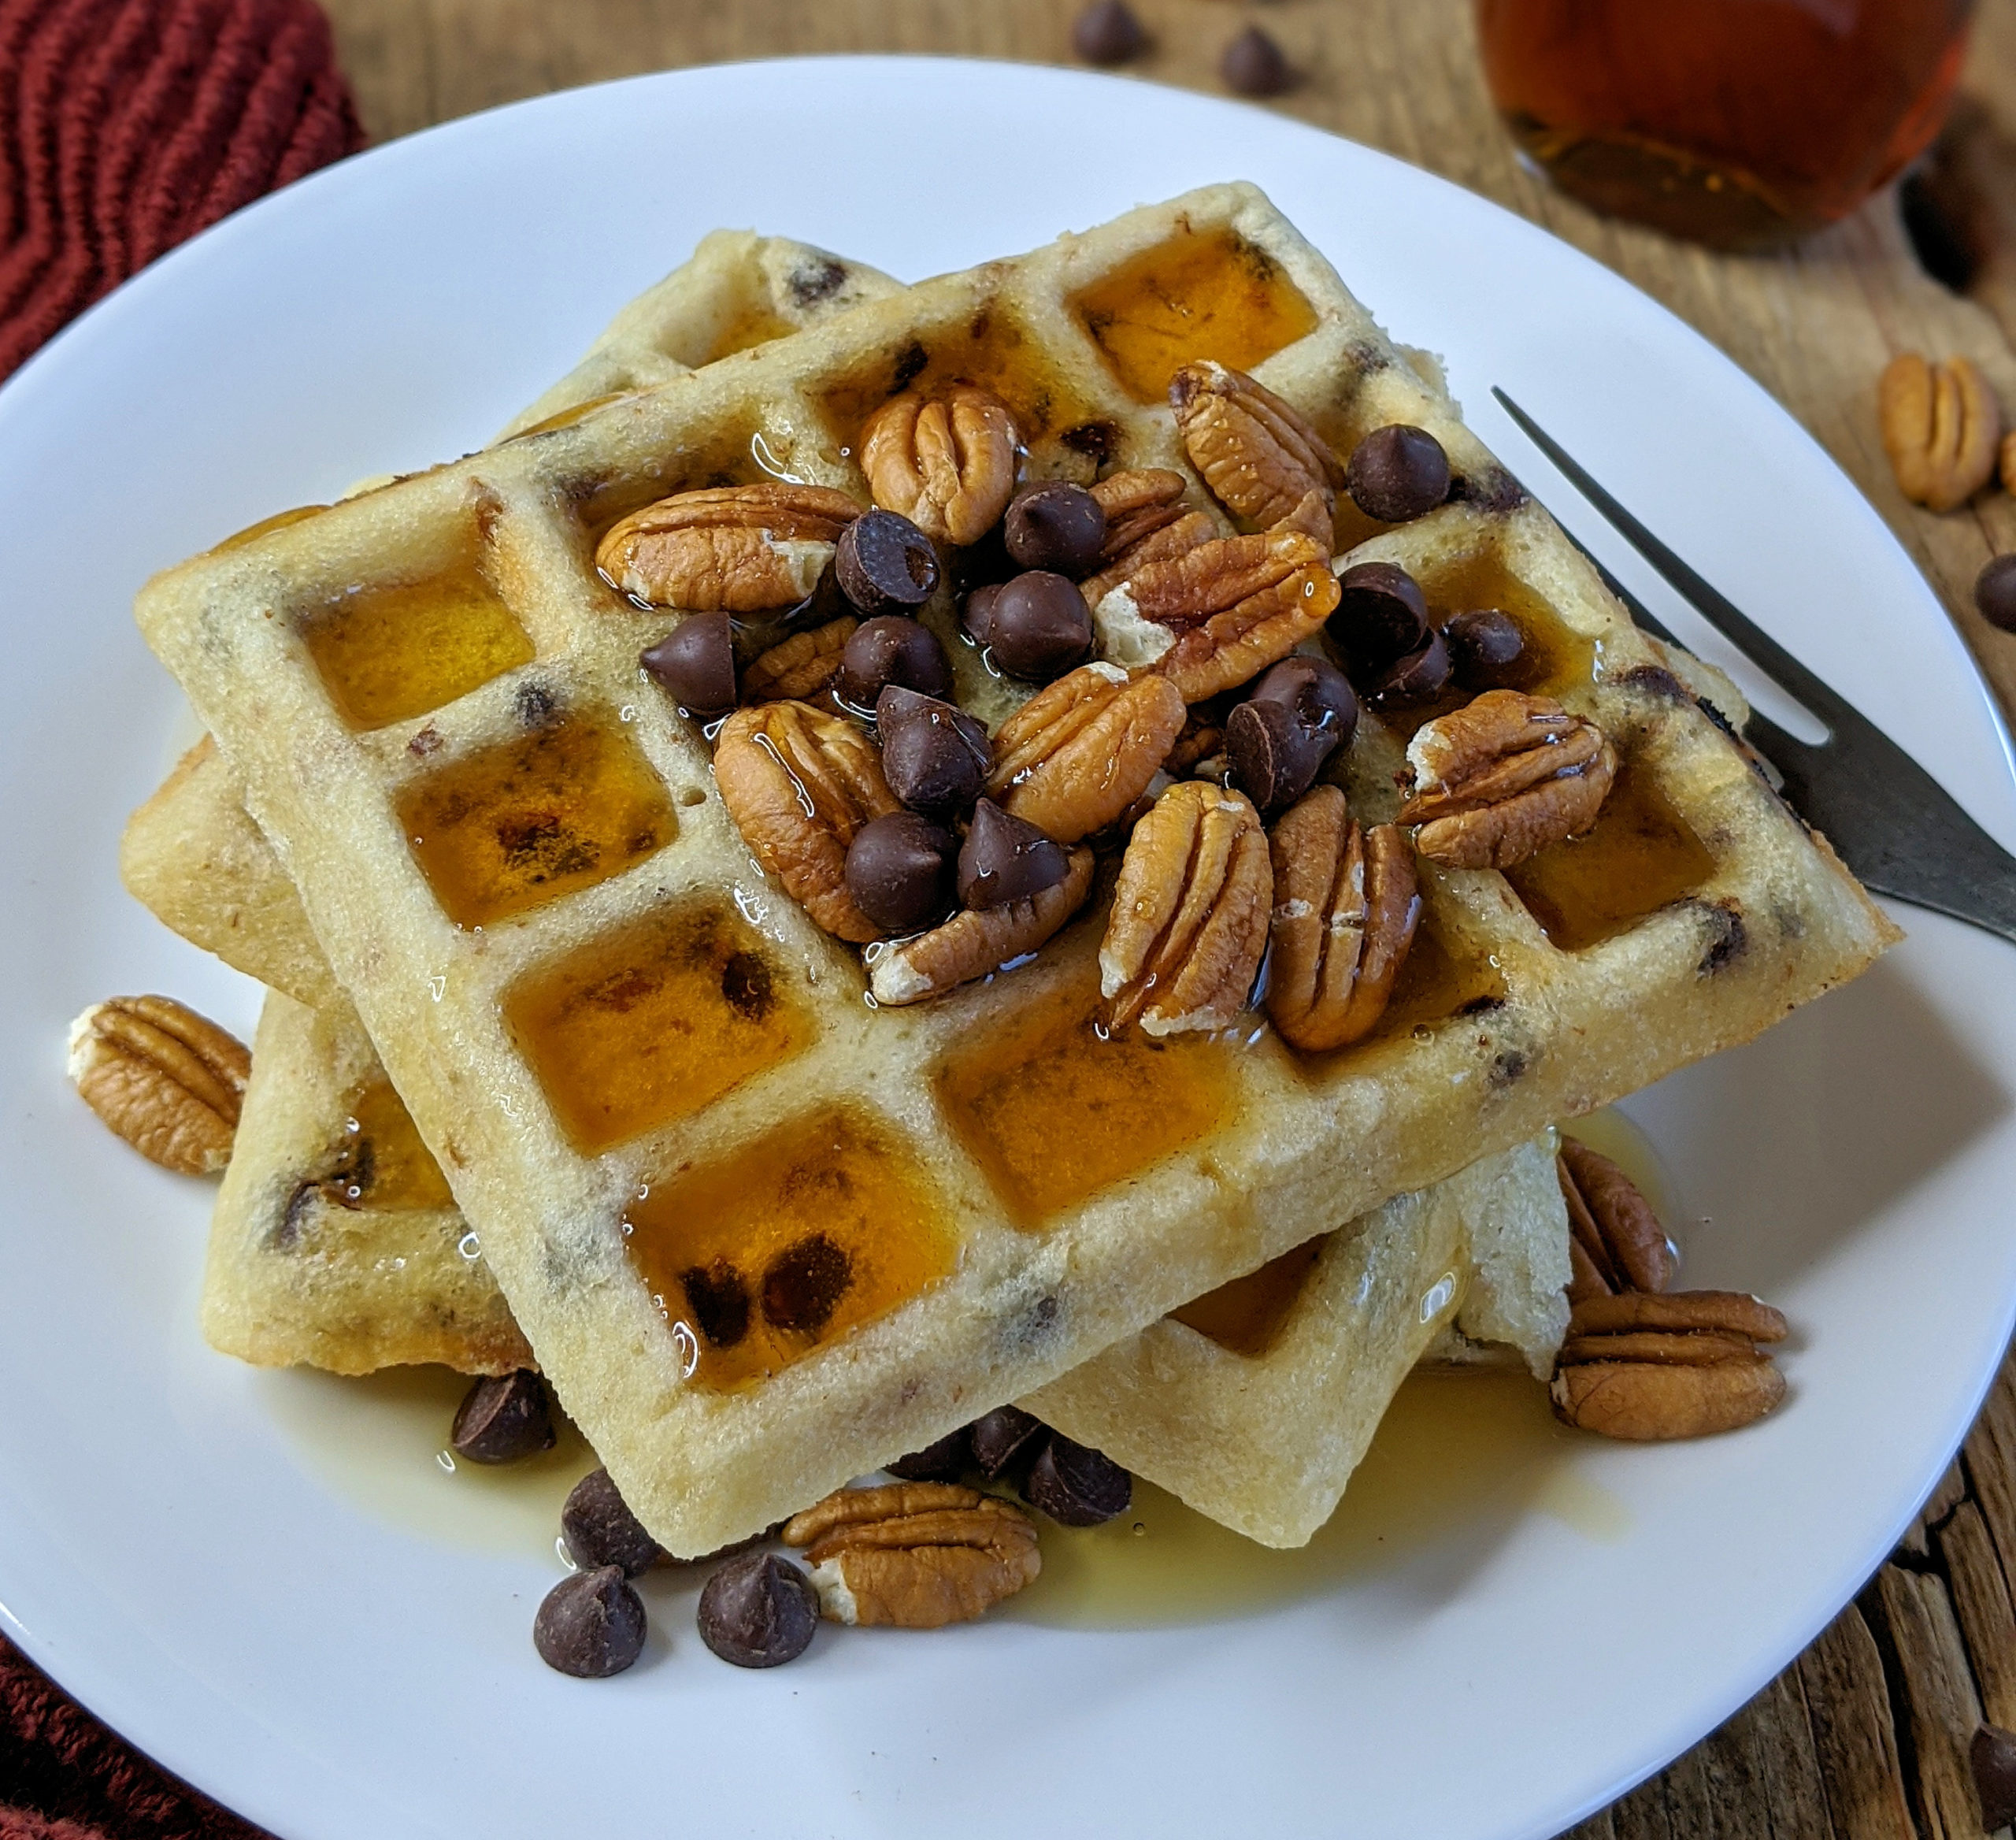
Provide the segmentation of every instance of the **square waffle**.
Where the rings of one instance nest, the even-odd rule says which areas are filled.
[[[935,280],[643,394],[198,558],[149,584],[138,617],[246,783],[246,796],[544,1368],[645,1523],[675,1552],[740,1538],[899,1449],[917,1448],[1310,1237],[1759,1029],[1870,962],[1892,930],[1421,375],[1407,365],[1324,262],[1251,187],[1229,185],[1144,210],[1022,258]],[[1185,466],[1160,387],[1178,362],[1204,356],[1252,371],[1347,452],[1373,426],[1412,421],[1441,440],[1461,484],[1445,508],[1390,533],[1339,528],[1446,570],[1470,558],[1532,601],[1552,691],[1614,737],[1645,822],[1591,833],[1592,856],[1647,830],[1603,917],[1577,933],[1579,856],[1564,874],[1570,924],[1544,926],[1544,880],[1423,868],[1424,929],[1380,1030],[1348,1051],[1304,1057],[1263,1027],[1162,1043],[1096,1026],[1100,903],[1015,970],[896,1013],[865,1004],[864,966],[758,870],[713,790],[705,736],[638,673],[636,656],[669,622],[620,602],[592,568],[594,536],[669,491],[784,474],[867,496],[850,451],[862,419],[904,386],[976,381],[1010,404],[1036,474],[1085,477],[1099,465]],[[345,677],[342,627],[394,586],[466,569],[477,554],[496,600],[434,663],[429,707],[372,723]],[[704,1346],[679,1298],[743,1267],[762,1275],[762,1325]],[[1351,759],[1361,770],[1399,739],[1366,724]],[[390,629],[367,677],[404,665]]]

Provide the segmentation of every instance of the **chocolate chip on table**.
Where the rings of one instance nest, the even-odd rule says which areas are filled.
[[[954,684],[950,662],[936,636],[914,619],[897,615],[880,615],[866,621],[850,636],[843,651],[836,687],[842,699],[858,709],[872,710],[884,686],[893,684],[937,698],[951,696]]]
[[[857,907],[886,935],[899,937],[922,931],[948,914],[955,894],[953,868],[957,843],[951,833],[917,811],[902,811],[875,818],[857,832],[844,860],[847,885]]]
[[[981,791],[991,759],[991,744],[984,725],[948,702],[892,684],[883,689],[874,706],[884,775],[891,792],[904,805],[933,818],[948,818],[969,807]]]
[[[724,1564],[709,1580],[700,1596],[697,1614],[699,1631],[706,1645],[717,1656],[740,1668],[770,1668],[795,1660],[810,1645],[819,1619],[818,1594],[802,1569],[774,1553],[750,1553]]]
[[[1073,46],[1077,55],[1088,62],[1102,66],[1117,65],[1137,56],[1146,45],[1146,35],[1136,17],[1122,0],[1095,0],[1080,15],[1073,28]]]
[[[873,509],[857,518],[840,532],[834,561],[838,584],[849,602],[864,615],[899,614],[921,605],[935,589],[939,577],[936,554],[928,538],[911,521],[888,510]]]
[[[1082,662],[1091,651],[1094,634],[1090,612],[1077,586],[1062,574],[1049,570],[1029,570],[1014,577],[988,597],[980,614],[974,615],[972,602],[982,599],[979,591],[969,601],[968,629],[986,646],[994,663],[1009,675],[1036,682],[1048,682]]]
[[[1421,587],[1403,567],[1387,562],[1369,562],[1347,568],[1340,577],[1340,599],[1327,623],[1327,629],[1344,652],[1347,666],[1354,673],[1368,673],[1420,648],[1429,638],[1429,614]]]
[[[506,1375],[480,1378],[465,1397],[453,1421],[450,1441],[454,1452],[478,1463],[508,1463],[553,1447],[556,1439],[545,1390],[538,1374],[522,1368]]]
[[[1065,850],[1036,826],[1004,811],[990,799],[982,799],[976,804],[967,836],[958,854],[957,889],[960,904],[968,908],[991,908],[1025,899],[1064,881],[1069,869]]]
[[[2016,632],[2016,553],[1995,557],[1984,566],[1976,580],[1973,593],[1976,607],[1984,618],[2002,631]]]
[[[1021,1492],[1028,1503],[1065,1526],[1083,1527],[1100,1524],[1125,1512],[1131,1503],[1132,1481],[1130,1473],[1102,1453],[1053,1432],[1033,1465]]]
[[[1052,571],[1076,580],[1091,573],[1098,566],[1106,532],[1106,514],[1098,499],[1083,487],[1062,481],[1052,481],[1025,489],[1011,500],[1004,518],[1004,537],[1010,555],[1025,569]]]
[[[972,1441],[969,1427],[962,1426],[920,1450],[884,1465],[889,1473],[905,1480],[958,1482],[972,1458]]]
[[[582,1478],[570,1493],[561,1512],[561,1528],[569,1554],[577,1566],[587,1569],[613,1565],[633,1578],[650,1567],[662,1555],[662,1549],[629,1509],[606,1469],[598,1469]]]
[[[1249,26],[1228,44],[1220,61],[1220,72],[1225,86],[1239,95],[1251,96],[1277,95],[1290,87],[1294,75],[1284,53],[1273,39],[1258,26]]]
[[[555,1585],[542,1602],[534,1619],[534,1642],[541,1658],[558,1671],[584,1679],[606,1678],[630,1668],[641,1652],[647,1627],[644,1604],[619,1566],[612,1564],[580,1571]]]
[[[1445,622],[1443,630],[1455,679],[1465,688],[1474,690],[1514,687],[1525,652],[1525,632],[1511,617],[1495,609],[1461,612]]]
[[[725,611],[691,614],[660,642],[640,654],[641,667],[671,694],[680,707],[696,718],[708,722],[728,714],[736,706],[737,693],[731,621]]]
[[[1046,1434],[1047,1428],[1032,1415],[1010,1404],[987,1413],[969,1428],[974,1462],[989,1478],[997,1478],[1037,1435]]]
[[[1984,1723],[1979,1726],[1970,1743],[1970,1762],[1981,1811],[1984,1832],[1993,1832],[2016,1821],[2016,1734],[1999,1726]]]
[[[1392,663],[1369,684],[1366,700],[1371,707],[1382,711],[1407,708],[1432,702],[1447,686],[1452,673],[1448,649],[1441,633],[1435,631],[1422,647]]]
[[[1405,523],[1443,504],[1450,491],[1451,473],[1446,452],[1433,435],[1410,424],[1392,424],[1374,430],[1359,441],[1347,464],[1345,484],[1347,494],[1366,515],[1386,523]]]

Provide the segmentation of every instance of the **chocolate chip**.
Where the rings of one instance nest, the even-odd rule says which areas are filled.
[[[1371,562],[1347,568],[1340,577],[1340,599],[1328,621],[1328,630],[1338,642],[1354,674],[1368,673],[1421,647],[1429,635],[1426,601],[1419,585],[1405,569],[1392,563]]]
[[[1519,673],[1525,644],[1524,631],[1511,617],[1495,609],[1459,613],[1446,622],[1443,629],[1455,677],[1465,688],[1478,690],[1512,686]]]
[[[1981,1809],[1984,1832],[1992,1832],[2016,1820],[2016,1734],[1999,1726],[1984,1723],[1977,1729],[1970,1745],[1970,1760]]]
[[[724,611],[691,614],[665,638],[639,655],[641,666],[668,692],[683,710],[699,719],[708,722],[725,715],[736,707],[737,696],[731,621]]]
[[[1976,607],[1984,618],[2002,631],[2016,632],[2016,553],[1995,557],[1981,570],[1976,581],[1973,592]]]
[[[973,1456],[969,1428],[962,1426],[917,1452],[898,1459],[884,1466],[891,1474],[906,1480],[957,1482]]]
[[[662,1553],[661,1547],[629,1509],[606,1469],[598,1469],[583,1477],[569,1493],[561,1512],[561,1526],[567,1550],[576,1565],[587,1569],[613,1565],[632,1578],[650,1568]]]
[[[1335,738],[1306,724],[1291,703],[1253,699],[1237,704],[1229,714],[1224,729],[1224,745],[1235,784],[1263,814],[1271,814],[1293,803],[1308,790],[1323,763],[1336,744]]]
[[[692,1326],[712,1347],[727,1348],[738,1345],[748,1332],[752,1304],[747,1284],[736,1266],[724,1256],[717,1256],[708,1266],[688,1268],[680,1274],[679,1282],[685,1294]]]
[[[1053,1432],[1046,1447],[1036,1458],[1022,1492],[1026,1501],[1062,1525],[1080,1527],[1100,1524],[1125,1512],[1132,1502],[1130,1473],[1101,1453]]]
[[[961,905],[969,908],[990,908],[1025,899],[1062,882],[1069,870],[1068,858],[1063,848],[1035,825],[1005,812],[984,797],[977,802],[968,833],[958,856],[957,888]]]
[[[948,818],[968,808],[980,794],[991,759],[991,744],[984,725],[950,703],[892,684],[882,691],[874,707],[884,775],[891,792],[905,805],[932,817]]]
[[[507,1375],[480,1378],[463,1400],[453,1423],[450,1441],[454,1451],[472,1461],[489,1465],[510,1463],[552,1447],[556,1441],[545,1390],[537,1374],[522,1368]]]
[[[1072,29],[1073,49],[1086,62],[1109,67],[1125,62],[1140,54],[1147,39],[1138,19],[1122,0],[1095,0],[1079,17]]]
[[[1307,724],[1333,737],[1335,746],[1347,745],[1354,735],[1359,717],[1358,701],[1347,678],[1325,659],[1294,654],[1273,665],[1256,681],[1248,694],[1250,700],[1278,702],[1292,705]]]
[[[968,595],[961,611],[962,628],[975,643],[984,647],[991,644],[993,630],[993,609],[1002,583],[990,582],[973,588]]]
[[[1251,26],[1230,41],[1221,57],[1219,72],[1227,87],[1236,93],[1250,96],[1270,96],[1283,93],[1292,82],[1292,72],[1285,56],[1274,39],[1258,27]]]
[[[1024,490],[1012,499],[1004,518],[1004,538],[1010,555],[1025,569],[1053,571],[1077,580],[1097,568],[1107,525],[1103,509],[1091,492],[1076,484],[1054,480]]]
[[[936,636],[914,619],[897,615],[882,615],[867,620],[850,635],[843,651],[837,687],[843,699],[863,711],[873,709],[883,688],[892,683],[935,697],[950,697],[954,684],[950,663]]]
[[[620,1567],[612,1564],[578,1572],[554,1586],[543,1601],[534,1619],[534,1642],[541,1658],[558,1671],[579,1678],[602,1679],[623,1671],[636,1661],[647,1630],[644,1605]]]
[[[857,907],[885,935],[901,937],[924,930],[946,915],[952,905],[954,893],[953,863],[958,843],[951,833],[917,812],[905,810],[871,820],[857,833],[845,858],[845,881]]]
[[[1009,1404],[984,1415],[969,1428],[974,1460],[988,1478],[998,1478],[1033,1438],[1047,1430],[1033,1415]]]
[[[776,1329],[817,1337],[825,1327],[852,1281],[852,1262],[847,1253],[824,1232],[814,1232],[795,1243],[773,1261],[763,1275],[761,1304],[765,1319]]]
[[[972,604],[980,595],[969,598],[968,629],[987,646],[993,662],[1007,674],[1032,681],[1047,682],[1082,662],[1091,650],[1093,630],[1090,612],[1077,585],[1062,575],[1051,570],[1030,570],[1001,585],[976,616]]]
[[[1358,443],[1347,464],[1345,484],[1347,494],[1366,515],[1386,523],[1404,523],[1440,506],[1449,494],[1451,479],[1447,457],[1440,442],[1429,432],[1411,425],[1391,424],[1374,430]]]
[[[751,1553],[724,1564],[710,1578],[699,1598],[696,1619],[702,1640],[717,1656],[739,1667],[757,1668],[774,1667],[793,1660],[810,1645],[819,1618],[818,1595],[805,1571],[775,1553]]]
[[[921,605],[936,588],[939,578],[939,562],[929,539],[910,521],[891,511],[876,508],[855,519],[840,532],[834,560],[838,584],[849,602],[864,615],[899,614]]]
[[[1449,651],[1442,635],[1436,631],[1420,648],[1394,662],[1371,681],[1366,699],[1371,707],[1383,711],[1416,707],[1435,700],[1447,687],[1452,673]]]

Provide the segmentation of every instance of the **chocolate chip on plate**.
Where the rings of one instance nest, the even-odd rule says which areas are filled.
[[[453,1422],[450,1441],[455,1453],[485,1465],[508,1463],[552,1447],[556,1441],[546,1393],[538,1374],[522,1368],[506,1375],[479,1378],[463,1400]]]
[[[884,814],[862,826],[849,847],[845,860],[846,885],[857,907],[884,933],[899,937],[922,931],[946,915],[952,907],[954,891],[953,864],[958,842],[951,832],[917,811],[906,811]]]
[[[1271,96],[1282,93],[1291,85],[1293,73],[1284,53],[1273,38],[1257,26],[1250,26],[1228,43],[1221,58],[1220,73],[1227,87],[1237,94],[1250,96]]]
[[[1368,688],[1366,700],[1373,708],[1384,711],[1415,707],[1435,700],[1447,686],[1452,673],[1448,649],[1440,632],[1432,632],[1427,642],[1412,653],[1395,661],[1373,679]]]
[[[969,908],[990,908],[1030,897],[1064,881],[1069,869],[1065,850],[1035,825],[1006,813],[984,797],[977,802],[967,836],[958,855],[957,889],[960,904]]]
[[[968,629],[986,645],[995,665],[1009,675],[1040,683],[1051,681],[1083,662],[1091,649],[1094,632],[1090,612],[1077,586],[1062,574],[1049,570],[1029,570],[1000,585],[976,617],[972,608],[980,593],[969,599]],[[984,621],[984,632],[974,622]]]
[[[598,1469],[582,1478],[569,1495],[561,1512],[561,1527],[568,1552],[578,1567],[591,1568],[613,1565],[633,1578],[652,1567],[663,1550],[630,1510],[606,1469]]]
[[[694,718],[708,722],[728,714],[736,707],[737,695],[731,621],[725,611],[691,614],[661,641],[640,654],[639,664],[672,696],[679,707]]]
[[[974,1461],[989,1478],[997,1478],[1038,1434],[1045,1434],[1047,1429],[1036,1417],[1010,1404],[988,1412],[969,1427]]]
[[[1495,609],[1462,612],[1446,621],[1443,630],[1455,679],[1465,688],[1480,691],[1494,688],[1513,687],[1525,655],[1525,632],[1510,616]]]
[[[1139,54],[1146,43],[1146,35],[1135,13],[1121,0],[1094,0],[1075,21],[1072,33],[1073,50],[1081,59],[1097,65],[1110,66],[1123,63]]]
[[[1080,1527],[1100,1524],[1125,1512],[1131,1503],[1131,1474],[1103,1454],[1054,1432],[1033,1465],[1021,1493],[1028,1503],[1062,1525]]]
[[[611,1564],[578,1572],[555,1585],[542,1602],[534,1619],[534,1642],[541,1658],[558,1671],[584,1679],[606,1678],[624,1671],[636,1661],[647,1631],[644,1604],[619,1566]]]
[[[1427,603],[1419,585],[1403,568],[1388,562],[1369,562],[1349,567],[1340,576],[1340,599],[1326,626],[1340,647],[1353,673],[1371,672],[1421,647],[1429,635]]]
[[[1306,792],[1330,754],[1351,740],[1358,721],[1358,705],[1347,679],[1327,661],[1294,655],[1273,666],[1258,681],[1247,699],[1233,707],[1225,723],[1224,743],[1235,782],[1264,813],[1282,809]]]
[[[2016,552],[1993,558],[1982,569],[1976,580],[1973,592],[1976,607],[1987,621],[2004,632],[2016,632]]]
[[[750,1553],[724,1564],[711,1576],[701,1594],[696,1615],[702,1641],[716,1656],[739,1667],[762,1669],[792,1661],[810,1645],[819,1618],[818,1597],[810,1579],[801,1568],[774,1553]]]
[[[834,560],[838,584],[847,598],[863,615],[899,614],[922,605],[939,582],[939,562],[929,539],[910,520],[888,510],[873,509],[857,518],[840,532]]]
[[[1097,499],[1083,487],[1062,481],[1053,481],[1026,488],[1012,499],[1004,518],[1004,537],[1010,556],[1025,569],[1051,571],[1075,579],[1090,573],[1098,565],[1107,528],[1105,512]]]
[[[952,703],[893,684],[884,689],[874,705],[884,775],[891,792],[905,805],[932,817],[947,818],[968,808],[980,794],[991,759],[991,744],[984,725]]]
[[[1347,466],[1346,492],[1366,515],[1389,524],[1409,521],[1440,506],[1448,495],[1451,477],[1446,452],[1433,435],[1413,425],[1391,424],[1374,430],[1358,443]]]
[[[1993,1832],[2016,1821],[2016,1734],[1999,1726],[1984,1723],[1979,1726],[1970,1743],[1970,1762],[1981,1805],[1984,1832]]]
[[[843,700],[862,710],[873,709],[884,686],[894,684],[935,697],[950,697],[954,687],[951,668],[936,636],[912,618],[886,614],[868,619],[852,633],[843,650],[836,688]]]
[[[972,1457],[972,1443],[969,1427],[962,1426],[919,1451],[899,1458],[883,1466],[892,1475],[906,1480],[958,1482]]]

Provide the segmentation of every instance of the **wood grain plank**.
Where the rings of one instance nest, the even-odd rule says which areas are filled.
[[[1907,1776],[1923,1840],[1971,1840],[1982,1831],[1967,1751],[1982,1714],[1972,1671],[1945,1583],[1940,1578],[1888,1564],[1879,1571],[1873,1586],[1901,1669],[1914,1760]]]
[[[1919,1840],[1910,1814],[1888,1693],[1880,1651],[1859,1608],[1851,1603],[1794,1664],[1814,1741],[1834,1840]]]
[[[1959,1503],[1935,1539],[1950,1586],[1953,1608],[1986,1719],[2007,1729],[2016,1729],[2016,1621],[2006,1578],[1978,1505],[1970,1500]]]

